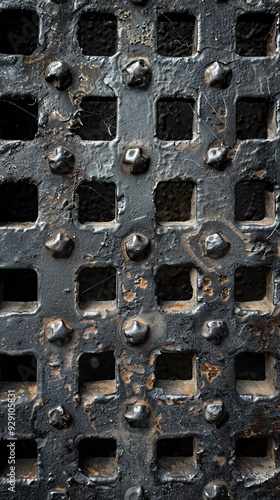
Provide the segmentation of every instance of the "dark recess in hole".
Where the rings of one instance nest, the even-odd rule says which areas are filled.
[[[104,183],[93,182],[89,183],[85,183],[79,186],[77,192],[78,193],[79,219],[80,223],[97,222],[109,222],[115,220],[115,199],[116,195],[115,192],[116,188],[114,183]]]
[[[157,357],[156,362],[156,370],[155,374],[156,380],[191,380],[193,373],[193,353],[163,353]]]
[[[34,11],[19,9],[5,9],[0,14],[0,53],[7,54],[14,54],[31,55],[37,47],[39,32],[39,19],[37,13]]]
[[[104,457],[116,457],[116,440],[109,438],[90,438],[82,440],[79,444],[79,462],[81,466],[83,461],[83,460],[89,457],[93,458]]]
[[[237,21],[236,36],[236,51],[239,55],[248,57],[267,56],[271,54],[273,50],[273,44],[275,18],[271,15],[261,12],[263,13],[251,13],[240,16]]]
[[[167,141],[192,140],[193,135],[193,125],[194,101],[190,99],[185,99],[160,99],[157,103],[157,137],[162,140]]]
[[[157,220],[159,223],[164,222],[183,222],[191,219],[192,205],[192,199],[194,188],[194,184],[190,182],[176,181],[168,181],[164,182],[160,182],[156,188],[155,199],[157,214]]]
[[[178,57],[187,57],[192,55],[194,46],[195,22],[195,17],[182,12],[177,14],[167,13],[159,16],[158,20],[157,43],[157,51],[161,56]]]
[[[267,457],[267,438],[243,438],[237,440],[235,448],[235,452],[237,457]]]
[[[111,141],[116,137],[117,117],[117,108],[116,106],[117,102],[116,98],[87,97],[82,99],[81,108],[79,115],[82,125],[78,125],[72,130],[84,140],[99,141]]]
[[[165,301],[187,301],[192,299],[193,295],[193,291],[190,276],[190,272],[191,268],[188,266],[162,266],[158,271],[156,279],[157,287],[157,292],[158,302],[161,303]]]
[[[0,281],[3,295],[1,299],[5,302],[28,302],[37,301],[37,274],[35,270],[29,269],[2,269],[0,272]]]
[[[266,191],[273,192],[274,190],[273,185],[265,181],[259,181],[244,181],[240,182],[236,185],[235,194],[235,216],[237,221],[255,221],[264,219],[266,216]]]
[[[15,452],[16,460],[19,460],[19,462],[23,459],[34,459],[35,463],[37,459],[37,445],[36,441],[32,440],[24,440],[16,439],[15,442]],[[8,461],[10,453],[10,448],[7,446],[11,441],[4,440],[0,442],[0,470],[3,471],[8,465]]]
[[[85,382],[90,382],[108,380],[115,380],[115,359],[113,351],[107,351],[102,353],[86,353],[81,356],[79,362],[79,382],[81,387]]]
[[[37,378],[37,361],[35,356],[31,355],[27,355],[13,356],[4,354],[0,354],[0,382],[36,382]]]
[[[193,441],[193,437],[185,437],[187,438],[162,439],[157,442],[157,455],[158,459],[160,458],[175,457],[192,457],[194,453],[193,449],[194,445]]]
[[[237,380],[249,380],[253,381],[264,380],[266,379],[266,361],[264,353],[258,353],[246,352],[238,355],[235,362],[235,372]]]
[[[255,99],[245,98],[237,101],[236,117],[237,123],[236,128],[237,138],[241,140],[254,139],[267,139],[268,135],[268,122],[270,110],[270,101],[268,98],[260,99]]]
[[[110,14],[93,12],[87,12],[81,15],[78,31],[78,36],[79,44],[85,55],[100,56],[111,56],[115,54],[117,50],[117,22],[116,17]]]
[[[236,270],[235,275],[235,300],[239,302],[259,301],[264,299],[266,295],[267,268],[261,267],[241,267]]]
[[[79,304],[82,309],[88,307],[92,302],[99,301],[111,301],[116,299],[116,270],[112,267],[96,267],[92,268],[83,268],[79,274]]]
[[[11,96],[4,96],[0,98],[0,139],[9,140],[19,140],[26,141],[33,140],[37,132],[38,126],[38,104],[36,99],[30,96],[19,97]]]
[[[8,222],[12,223],[35,222],[38,215],[38,191],[37,186],[28,182],[21,181],[17,182],[5,182],[0,185],[0,223],[4,223]]]

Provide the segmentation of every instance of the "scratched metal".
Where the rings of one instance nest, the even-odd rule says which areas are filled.
[[[9,494],[6,472],[1,471],[0,498],[21,500],[50,499],[208,499],[233,498],[246,500],[280,498],[279,409],[279,220],[279,31],[272,55],[248,57],[236,53],[236,27],[239,13],[270,13],[279,24],[279,2],[270,0],[196,0],[99,2],[92,0],[9,0],[3,0],[0,12],[11,7],[35,9],[40,21],[38,47],[30,55],[0,55],[1,96],[10,99],[25,95],[38,98],[38,131],[32,141],[0,139],[1,181],[29,180],[37,184],[39,192],[39,214],[35,224],[3,224],[0,228],[0,269],[33,268],[38,274],[38,302],[32,305],[1,306],[1,355],[34,355],[37,359],[37,394],[17,385],[16,432],[19,439],[37,442],[37,474],[18,457],[18,466],[23,472],[16,482],[16,492]],[[184,57],[169,57],[157,53],[157,19],[161,14],[186,11],[197,19],[197,38],[195,54]],[[116,15],[118,26],[117,52],[110,57],[84,55],[78,43],[77,26],[80,16],[89,9]],[[171,180],[192,182],[196,187],[190,222],[160,225],[156,218],[155,193],[158,182]],[[165,141],[157,138],[156,109],[157,99],[186,98],[193,103],[193,139]],[[81,183],[99,182],[116,184],[116,221],[80,223],[77,190]],[[79,134],[79,110],[86,96],[117,98],[117,127],[107,127],[107,141],[82,140]],[[275,189],[267,199],[267,216],[261,221],[235,221],[235,187],[240,181],[263,181]],[[192,268],[193,299],[173,304],[158,304],[156,279],[159,268],[172,265]],[[116,268],[116,300],[111,290],[106,290],[108,301],[94,309],[79,299],[79,271],[86,267]],[[236,101],[245,98],[268,99],[273,117],[256,139],[242,140],[240,120],[237,134]],[[177,382],[155,381],[157,358],[161,352],[191,352],[195,358],[194,379]],[[235,270],[246,267],[267,267],[266,297],[256,293],[253,274],[252,293],[256,302],[239,302],[234,280],[243,281]],[[266,364],[266,380],[243,382],[237,392],[234,367],[239,353],[269,354],[258,359]],[[79,383],[79,358],[81,383],[87,383],[87,353],[99,353],[92,363],[101,363],[104,395],[98,395],[98,381],[83,390]],[[152,78],[142,86],[133,85],[130,62],[144,60],[144,69]],[[6,385],[1,382],[1,440],[8,439]],[[72,83],[53,79],[52,61],[65,62],[72,75]],[[266,438],[247,458],[238,457],[244,438]],[[136,172],[124,160],[127,150],[138,148],[151,159],[148,165],[139,152]],[[217,78],[206,68],[216,61],[232,71]],[[98,457],[103,442],[85,441],[91,438],[109,439],[106,459]],[[59,146],[70,151],[61,162],[51,160]],[[105,368],[112,360],[113,349],[116,363],[116,382],[112,381],[112,366]],[[79,451],[89,457],[88,469],[79,459]],[[175,439],[168,453],[165,441],[157,445],[158,440]],[[5,132],[5,118],[1,117],[2,137]],[[259,131],[255,119],[248,127]],[[134,232],[147,238],[133,240]],[[64,65],[56,69],[69,76]]]

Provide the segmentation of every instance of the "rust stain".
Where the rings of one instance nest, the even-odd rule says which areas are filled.
[[[203,290],[205,295],[212,296],[214,294],[213,289],[210,285],[212,284],[212,280],[208,277],[204,276],[203,279]]]
[[[212,459],[218,463],[220,465],[224,465],[225,463],[225,458],[221,456],[217,455],[212,455]]]
[[[131,289],[130,290],[126,290],[124,284],[122,284],[121,287],[123,298],[126,302],[133,302],[135,300],[136,296],[135,292]]]
[[[201,372],[206,376],[210,383],[211,381],[215,379],[219,374],[220,376],[220,372],[218,367],[207,362],[206,362],[201,365]]]
[[[152,373],[147,377],[146,382],[145,384],[148,389],[152,389],[153,387],[153,373]]]
[[[139,287],[143,289],[145,289],[148,285],[148,281],[142,277],[140,277],[135,280],[134,281],[135,286]]]
[[[223,284],[228,281],[228,277],[224,275],[220,275],[218,279],[219,283]]]
[[[139,394],[141,389],[141,386],[136,384],[134,386],[133,384],[133,389],[136,394]]]
[[[220,294],[220,298],[224,301],[227,301],[229,299],[230,295],[230,291],[231,289],[226,287],[224,288],[223,288]]]

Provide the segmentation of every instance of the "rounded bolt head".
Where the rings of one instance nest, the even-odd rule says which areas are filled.
[[[218,146],[210,146],[210,147],[207,152],[206,159],[206,164],[211,167],[215,168],[219,170],[224,170],[228,164],[229,161],[228,156],[228,148],[225,147],[221,145],[216,145]]]
[[[130,260],[135,261],[140,261],[146,258],[149,252],[150,244],[150,243],[149,239],[145,236],[138,234],[132,234],[128,239],[125,244],[126,251],[128,256]]]
[[[46,248],[50,250],[54,258],[66,258],[70,256],[73,250],[74,246],[73,240],[63,233],[59,232],[56,236],[46,241],[45,244]]]
[[[128,86],[141,88],[144,89],[148,88],[150,83],[152,74],[150,66],[142,59],[134,61],[127,65],[123,72],[124,84],[125,82]]]
[[[49,165],[53,173],[61,175],[62,174],[66,174],[70,173],[73,169],[75,161],[75,158],[73,154],[67,149],[63,147],[57,147],[53,154],[48,157]]]
[[[133,427],[139,427],[146,420],[150,413],[150,411],[148,407],[144,404],[135,404],[125,413],[125,418],[129,424]]]
[[[203,500],[225,500],[229,498],[228,490],[225,484],[221,481],[216,480],[210,482],[204,487],[203,492]]]
[[[228,336],[228,330],[226,325],[223,321],[219,320],[213,320],[205,323],[202,330],[202,336],[207,340],[208,340],[217,345],[220,345],[224,339]]]
[[[214,233],[208,236],[207,236],[204,243],[207,256],[214,259],[218,259],[226,255],[228,252],[230,248],[230,243],[224,240],[224,239],[220,233]]]
[[[216,61],[211,64],[206,68],[205,73],[205,80],[210,86],[221,89],[227,88],[230,84],[232,77],[232,71],[229,67],[224,64],[220,62]]]
[[[143,344],[146,340],[149,332],[149,326],[145,323],[140,322],[136,320],[132,321],[129,321],[125,323],[123,330],[124,335],[126,340],[128,344],[135,346]]]
[[[48,422],[53,426],[59,429],[62,429],[67,427],[70,423],[71,419],[70,415],[61,404],[51,409],[48,413]]]
[[[47,339],[51,342],[53,342],[59,345],[59,346],[67,344],[71,339],[73,331],[71,327],[70,329],[61,318],[56,320],[52,320],[47,323],[45,327],[45,334]]]
[[[144,173],[148,170],[149,166],[150,160],[148,156],[144,154],[141,148],[131,148],[133,149],[128,149],[124,157],[124,163],[129,165],[131,174],[136,175]]]
[[[124,500],[144,500],[144,491],[141,485],[137,485],[139,486],[134,486],[130,488],[127,489],[125,493]]]
[[[205,409],[205,418],[207,422],[212,423],[218,426],[220,424],[225,420],[226,416],[226,414],[224,408],[224,404],[222,400],[215,400],[207,402]]]
[[[72,81],[72,75],[70,70],[67,64],[63,62],[59,61],[52,61],[47,67],[45,73],[45,80],[59,90],[64,90],[71,85]],[[58,2],[61,3],[63,2]]]

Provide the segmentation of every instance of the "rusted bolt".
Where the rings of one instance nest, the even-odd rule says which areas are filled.
[[[54,174],[66,174],[70,173],[73,169],[75,161],[75,158],[73,154],[67,149],[63,147],[57,147],[53,153],[48,158],[49,164],[51,169]]]
[[[140,322],[136,320],[132,321],[130,321],[126,322],[123,328],[123,332],[127,343],[134,346],[143,344],[146,340],[149,332],[149,326],[145,323]]]
[[[203,500],[225,500],[229,498],[228,490],[226,486],[222,481],[217,480],[209,482],[204,488],[203,491]]]
[[[128,86],[141,88],[145,89],[149,86],[151,79],[152,72],[150,66],[142,59],[134,61],[127,65],[123,72],[124,81]]]
[[[205,73],[205,80],[210,86],[221,89],[223,88],[227,88],[230,84],[232,77],[232,71],[229,67],[224,64],[220,62],[216,61],[211,64],[206,68]]]
[[[56,258],[66,258],[70,256],[73,250],[74,246],[73,240],[70,238],[65,234],[61,232],[59,232],[56,236],[50,239],[45,242],[45,246],[51,251],[53,257]]]
[[[126,251],[128,256],[130,260],[134,261],[138,261],[142,260],[146,258],[148,254],[150,246],[150,242],[148,238],[145,236],[136,233],[131,235],[128,239],[125,244]]]
[[[134,486],[130,488],[127,489],[125,493],[124,500],[144,500],[144,491],[141,485],[137,486]]]
[[[205,243],[205,248],[207,256],[214,259],[218,259],[224,256],[228,253],[230,247],[230,243],[224,240],[224,239],[220,233],[214,233],[208,236],[207,236],[204,243]]]
[[[64,90],[69,87],[72,82],[72,75],[70,70],[67,64],[63,62],[59,61],[52,61],[47,67],[45,73],[45,78],[47,82],[52,84],[56,88],[59,90]]]
[[[48,420],[51,425],[59,429],[66,428],[70,423],[71,419],[70,415],[65,409],[62,405],[59,405],[49,411],[48,416]]]
[[[150,413],[150,411],[148,407],[144,404],[135,404],[126,412],[125,417],[125,418],[132,427],[137,427],[141,426],[142,422],[146,420]]]
[[[131,148],[133,149],[128,149],[124,157],[124,163],[129,165],[130,167],[130,172],[134,175],[136,175],[144,173],[148,170],[150,161],[150,158],[145,154],[143,152],[141,148]]]
[[[210,146],[210,147],[207,152],[206,159],[206,164],[211,167],[215,168],[218,170],[224,170],[228,164],[229,163],[228,154],[228,148],[219,144],[221,145]]]
[[[226,413],[224,409],[224,404],[222,400],[215,400],[207,402],[205,409],[205,418],[207,422],[212,423],[218,426],[224,421],[226,417]]]
[[[61,346],[67,344],[71,339],[73,331],[72,328],[69,328],[62,319],[55,319],[57,320],[52,320],[47,323],[45,327],[45,334],[47,339],[51,342],[53,342]]]
[[[68,500],[68,497],[65,491],[64,492],[53,490],[51,490],[48,494],[47,500]]]
[[[202,336],[207,340],[208,340],[217,345],[220,345],[224,339],[228,336],[228,330],[226,325],[223,321],[219,320],[213,320],[205,323],[202,330]]]

